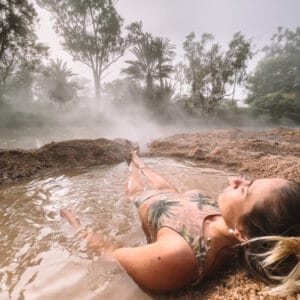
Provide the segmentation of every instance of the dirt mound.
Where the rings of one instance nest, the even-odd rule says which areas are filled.
[[[244,131],[235,129],[219,130],[189,134],[182,134],[176,135],[163,139],[153,141],[149,146],[151,156],[168,156],[179,157],[201,161],[205,165],[213,166],[217,168],[222,168],[245,175],[256,177],[281,177],[300,181],[300,129],[289,129],[280,128],[267,131]]]
[[[226,169],[241,174],[257,177],[282,177],[300,181],[300,129],[293,129],[277,128],[269,131],[244,131],[236,129],[218,130],[189,134],[180,134],[152,142],[149,147],[149,155],[156,156],[167,156],[180,157],[200,161],[207,166]],[[113,141],[105,139],[97,139],[95,140],[74,140],[48,144],[36,150],[0,150],[0,183],[34,175],[38,175],[47,170],[55,170],[93,166],[94,165],[115,163],[125,160],[129,150],[121,139]]]
[[[40,174],[45,171],[85,167],[96,165],[117,163],[123,161],[128,154],[128,147],[119,142],[116,142],[100,138],[102,139],[90,140],[73,140],[55,143],[53,142],[35,150],[0,150],[0,184],[4,182],[13,180],[24,177],[27,177]]]

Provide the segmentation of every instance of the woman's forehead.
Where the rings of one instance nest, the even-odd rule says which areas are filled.
[[[249,194],[257,192],[266,193],[272,192],[275,189],[279,188],[287,183],[287,180],[279,178],[265,178],[263,179],[258,179],[251,181],[250,185],[249,183],[248,192]]]

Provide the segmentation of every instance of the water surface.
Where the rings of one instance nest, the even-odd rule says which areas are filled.
[[[103,166],[77,171],[69,171],[61,172],[50,177],[23,181],[13,184],[1,185],[0,193],[0,299],[44,299],[119,299],[126,299],[135,300],[152,299],[151,295],[145,293],[117,266],[115,262],[100,255],[94,255],[88,252],[85,246],[85,242],[79,240],[74,234],[69,224],[60,218],[59,213],[60,208],[70,208],[76,211],[83,224],[125,246],[138,246],[146,243],[142,232],[135,207],[124,199],[123,192],[124,183],[127,173],[127,167],[125,163],[109,166]],[[217,170],[201,168],[196,164],[190,162],[167,159],[147,158],[147,164],[162,174],[181,190],[200,189],[205,193],[215,198],[226,184],[228,174]]]

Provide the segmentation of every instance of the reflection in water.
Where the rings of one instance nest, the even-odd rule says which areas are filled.
[[[67,171],[50,178],[46,178],[2,186],[0,190],[0,299],[152,299],[149,295],[145,294],[114,262],[107,258],[93,255],[87,252],[84,241],[77,240],[68,224],[59,217],[59,209],[68,207],[77,211],[83,225],[87,225],[126,246],[136,246],[146,243],[142,232],[135,208],[123,198],[123,188],[128,166],[124,163],[112,166],[104,166],[83,171]],[[201,188],[206,193],[214,198],[226,183],[227,174],[214,170],[200,168],[191,162],[179,162],[169,159],[145,159],[148,164],[167,178],[181,190]]]

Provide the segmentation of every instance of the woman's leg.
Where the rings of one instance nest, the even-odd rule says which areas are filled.
[[[128,198],[136,196],[141,193],[144,189],[145,186],[144,185],[142,176],[137,167],[131,162],[129,166],[129,174],[125,184],[125,196]]]
[[[132,154],[132,162],[147,179],[148,183],[148,186],[153,189],[164,190],[170,190],[176,192],[178,192],[177,188],[172,184],[169,182],[159,174],[153,170],[148,167],[144,162],[137,154],[138,153],[134,152]]]

